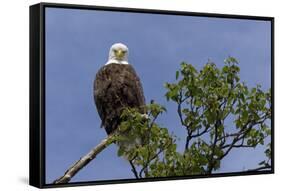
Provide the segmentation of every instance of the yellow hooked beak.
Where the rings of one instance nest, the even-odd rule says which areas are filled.
[[[115,53],[115,54],[117,58],[117,59],[122,60],[124,56],[125,52],[120,49],[118,49]]]

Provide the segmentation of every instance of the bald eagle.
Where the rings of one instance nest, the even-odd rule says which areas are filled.
[[[129,51],[126,45],[120,43],[116,43],[111,46],[109,53],[109,58],[106,64],[100,68],[96,75],[94,82],[94,99],[96,107],[102,122],[100,127],[104,127],[108,135],[112,133],[118,126],[121,122],[120,117],[124,108],[137,108],[140,113],[145,113],[144,109],[145,101],[143,90],[140,80],[137,74],[132,65],[128,64],[128,55]]]

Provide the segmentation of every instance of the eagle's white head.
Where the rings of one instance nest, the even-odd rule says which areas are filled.
[[[128,57],[129,51],[127,46],[121,43],[116,43],[112,45],[109,52],[109,58],[106,64],[104,65],[113,64],[128,64]]]

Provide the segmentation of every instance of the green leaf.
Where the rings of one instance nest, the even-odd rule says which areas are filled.
[[[125,150],[124,149],[120,147],[118,150],[118,153],[117,153],[119,157],[124,155]]]
[[[144,165],[148,165],[147,171],[142,176],[147,177],[181,176],[207,173],[206,169],[210,161],[210,156],[215,156],[212,160],[213,164],[213,171],[219,169],[221,162],[219,158],[225,154],[223,148],[218,144],[226,145],[232,142],[235,138],[235,133],[245,137],[243,144],[253,147],[267,143],[264,154],[269,160],[271,156],[271,144],[268,138],[271,132],[270,121],[271,123],[271,94],[270,90],[263,92],[262,87],[258,85],[254,88],[247,87],[246,83],[240,81],[238,61],[233,57],[228,57],[225,61],[225,65],[221,68],[217,67],[216,64],[210,61],[198,72],[194,66],[185,62],[181,63],[179,70],[175,72],[176,82],[168,83],[163,84],[166,90],[165,95],[167,100],[173,102],[175,110],[169,111],[169,114],[178,117],[180,110],[183,121],[182,125],[186,130],[184,137],[191,133],[191,137],[189,146],[185,151],[177,152],[177,143],[185,145],[185,139],[179,140],[165,128],[160,126],[165,115],[158,119],[158,116],[167,110],[159,104],[153,103],[146,106],[145,110],[150,119],[144,119],[137,109],[126,108],[121,116],[122,120],[120,127],[120,131],[125,133],[116,137],[116,142],[133,142],[141,138],[141,144],[137,144],[133,147],[119,148],[118,152],[118,156],[126,155],[127,159],[134,158],[134,164],[137,165],[137,170],[142,169]],[[217,146],[213,146],[215,134],[219,141]],[[151,161],[146,160],[154,155],[156,157]],[[202,132],[207,128],[207,132]],[[261,161],[260,165],[265,164]],[[160,150],[161,154],[157,155]]]
[[[248,111],[244,110],[242,112],[242,121],[246,122],[248,119]]]
[[[197,107],[202,105],[202,102],[198,99],[196,99],[194,103],[195,107],[196,105]]]
[[[179,71],[176,71],[176,81],[178,79],[179,75]]]

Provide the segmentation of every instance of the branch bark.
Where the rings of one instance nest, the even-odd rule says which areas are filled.
[[[66,171],[64,175],[54,181],[53,183],[56,184],[68,183],[71,179],[74,176],[84,167],[94,159],[97,155],[111,144],[114,142],[113,137],[116,133],[113,133],[99,143],[96,147],[94,147],[91,151],[81,158],[75,163]]]
[[[271,168],[271,165],[267,166],[264,166],[253,169],[246,170],[249,171],[258,171],[267,170],[271,170],[272,166]]]
[[[129,160],[129,162],[132,168],[131,170],[134,174],[137,180],[138,178],[139,180],[139,177],[136,169],[134,165],[132,160]]]

